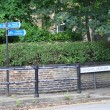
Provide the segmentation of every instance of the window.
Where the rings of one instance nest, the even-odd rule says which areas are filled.
[[[60,32],[64,32],[66,30],[66,26],[65,23],[63,23],[61,24],[56,26],[56,33]]]

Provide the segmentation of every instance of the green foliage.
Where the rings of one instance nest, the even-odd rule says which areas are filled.
[[[81,41],[82,39],[82,35],[80,33],[72,32],[72,31],[68,29],[69,30],[67,30],[64,32],[60,32],[54,35],[53,36],[52,40],[55,41]],[[50,37],[50,39],[51,39],[51,38]]]
[[[110,33],[110,28],[109,30],[110,24],[110,4],[109,0],[50,0],[42,0],[38,3],[35,0],[32,1],[35,1],[34,4],[34,5],[36,8],[34,12],[39,15],[43,17],[45,20],[44,16],[51,16],[54,12],[54,18],[52,19],[54,23],[60,24],[61,23],[64,21],[66,21],[66,24],[68,28],[74,28],[75,26],[76,30],[74,30],[78,33],[81,33],[83,35],[87,34],[88,41],[92,41],[91,36],[90,38],[90,33],[89,28],[90,28],[95,32],[92,34],[100,34],[101,36],[106,34]]]
[[[34,42],[38,41],[36,42],[43,41],[69,41],[67,40],[73,41],[77,41],[82,40],[82,38],[81,34],[73,32],[72,31],[68,29],[67,31],[58,33],[59,34],[53,34],[46,30],[47,29],[42,29],[34,25],[29,22],[27,22],[23,21],[22,23],[22,27],[20,27],[26,29],[27,34],[26,35],[25,37],[19,37],[20,41],[23,42]]]
[[[22,100],[21,102],[18,98],[16,101],[16,107],[20,107],[21,103],[22,105]]]
[[[79,62],[82,63],[88,62],[105,61],[110,61],[110,54],[109,56],[110,50],[109,45],[103,42],[73,42],[69,42],[65,41],[67,42],[49,42],[31,43],[23,43],[9,44],[9,64],[10,66],[14,66],[33,65],[52,64],[71,64]],[[0,66],[5,66],[5,59],[6,61],[5,54],[5,45],[1,44],[3,45],[0,45]]]
[[[15,21],[24,19],[28,19],[30,17],[30,13],[31,11],[29,5],[29,4],[31,0],[25,0],[27,1],[21,0],[7,0],[3,1],[5,0],[0,0],[0,11],[1,9],[0,13],[0,17],[3,21],[4,18],[6,21],[12,20]]]
[[[60,33],[55,36],[48,33],[45,29],[47,29],[53,24],[51,23],[61,24],[64,20],[68,29],[71,28],[71,29],[75,28],[75,33],[73,33],[71,34],[73,41],[77,38],[73,38],[78,35],[78,40],[80,35],[84,35],[89,32],[88,31],[89,27],[93,30],[94,34],[98,34],[102,36],[110,33],[110,4],[109,0],[40,0],[39,2],[35,0],[0,0],[0,23],[15,21],[18,21],[23,22],[23,27],[26,28],[27,34],[26,38],[20,38],[20,42],[21,41],[29,41],[27,42],[36,41],[44,41],[44,40],[48,41],[53,39],[57,40],[57,39],[62,41],[63,40],[70,38],[67,33],[61,34],[63,33]],[[35,20],[35,16],[33,19],[32,17],[33,15],[37,16],[37,18],[41,19],[43,23],[42,26],[42,27],[44,30],[38,28],[31,24]],[[0,43],[3,42],[5,42],[5,30],[0,30]],[[10,42],[17,41],[19,40],[19,39],[10,37],[9,40]],[[89,34],[87,34],[89,40],[90,37]],[[63,37],[60,36],[62,35]],[[32,41],[31,39],[32,36]]]
[[[11,22],[15,21],[19,21],[22,22],[22,20],[29,21],[27,22],[32,21],[31,18],[31,12],[32,14],[31,10],[32,11],[30,7],[30,1],[32,0],[0,0],[0,23]],[[0,32],[0,43],[4,43],[5,41],[5,35],[6,33],[4,29],[1,29]],[[16,37],[17,38],[10,37],[9,38],[9,42],[14,42],[20,40]]]
[[[20,41],[23,42],[30,42],[43,41],[49,41],[49,36],[51,36],[51,35],[47,30],[39,28],[35,25],[34,25],[29,22],[27,22],[23,21],[22,24],[22,29],[23,27],[26,31],[26,36],[24,37],[19,37]]]
[[[110,23],[106,24],[104,24],[100,26],[100,27],[95,30],[96,32],[97,33],[102,36],[107,35],[109,35],[110,33]]]

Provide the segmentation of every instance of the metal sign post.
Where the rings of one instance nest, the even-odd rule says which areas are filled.
[[[8,36],[25,36],[26,35],[26,31],[24,30],[11,30],[14,28],[20,28],[21,24],[20,22],[8,22],[0,24],[0,28],[5,29],[6,29],[6,69],[7,67],[6,73],[7,87],[7,95],[9,95],[9,83],[10,85],[9,80],[9,68],[8,70],[9,66],[9,58],[8,45]]]
[[[9,68],[9,58],[8,45],[8,34],[7,36],[8,32],[8,23],[6,23],[6,68]],[[9,70],[6,70],[6,77],[8,83],[9,81]],[[9,95],[9,84],[7,84],[7,95]]]
[[[39,92],[38,87],[39,89],[38,85],[39,81],[38,76],[38,71],[39,67],[37,65],[35,68],[35,95],[33,96],[38,97],[39,97],[39,93],[38,90]]]

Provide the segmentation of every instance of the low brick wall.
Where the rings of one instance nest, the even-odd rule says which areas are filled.
[[[63,80],[66,79],[73,78],[77,78],[77,70],[75,68],[71,68],[67,67],[69,68],[62,68],[44,69],[39,69],[38,73],[39,75],[39,93],[50,92],[58,92],[69,91],[73,91],[77,90],[77,80]],[[10,82],[14,82],[27,81],[34,80],[35,71],[33,70],[11,70],[10,72],[9,70],[10,76]],[[14,84],[10,85],[10,93],[25,94],[33,94],[34,92],[34,83],[26,83],[22,84]],[[102,87],[109,86],[110,84],[110,80],[109,82],[110,77],[110,73],[108,72],[106,73],[96,73],[96,81],[97,87]],[[81,88],[83,89],[94,88],[94,83],[93,74],[82,74],[81,77]],[[6,82],[6,71],[0,71],[0,82]],[[6,93],[7,91],[7,86],[5,85],[0,85],[0,93]]]
[[[94,83],[94,75],[93,77],[94,74],[93,73],[83,74],[82,73],[81,80],[81,88],[84,89],[92,89],[104,87],[102,88],[107,87],[109,87],[110,85],[110,72],[101,72],[99,73],[95,73],[95,78],[96,86]]]
[[[56,68],[52,69],[40,69],[39,72],[39,82],[40,80],[39,85],[39,90],[43,92],[52,92],[61,91],[65,91],[76,90],[77,87],[76,80],[65,80],[63,79],[77,78],[77,74],[76,69],[72,68]],[[46,80],[48,81],[45,81]],[[53,80],[55,81],[52,81]],[[46,82],[43,82],[44,81]]]

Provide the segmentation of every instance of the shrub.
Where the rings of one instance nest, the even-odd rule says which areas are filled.
[[[50,39],[53,41],[81,41],[82,39],[82,35],[80,33],[72,32],[72,31],[68,29],[64,32],[60,32],[56,34],[53,35]]]
[[[19,37],[20,41],[23,42],[34,42],[38,41],[36,42],[41,41],[79,41],[80,40],[81,42],[82,39],[81,34],[73,32],[72,31],[68,29],[68,30],[64,32],[60,32],[56,34],[53,34],[46,30],[47,29],[42,29],[28,22],[24,22],[23,20],[22,24],[22,28],[26,30],[27,33],[25,37]]]
[[[20,41],[23,42],[35,42],[38,41],[36,42],[41,41],[50,41],[51,40],[49,36],[53,35],[46,30],[47,29],[42,29],[33,24],[32,23],[23,21],[22,24],[22,28],[26,30],[26,36],[24,37],[19,37]]]
[[[21,43],[9,44],[9,62],[10,66],[29,65],[33,65],[50,64],[71,64],[79,62],[82,63],[88,62],[105,61],[109,61],[110,59],[110,54],[109,56],[110,50],[110,49],[106,43],[102,42],[44,42],[38,43],[34,42],[36,43]],[[4,44],[0,45],[0,66],[5,66],[5,48],[6,48]]]
[[[28,21],[24,21],[24,20],[21,22],[22,26],[21,24],[21,29],[25,29],[26,31],[26,35],[24,38],[23,36],[17,37],[9,37],[9,41],[10,43],[15,42],[20,42],[18,41],[23,42],[34,42],[38,41],[36,42],[43,41],[81,41],[82,39],[82,37],[80,33],[76,33],[71,31],[71,30],[68,29],[64,32],[60,32],[56,34],[53,34],[46,30],[47,29],[42,29],[38,27],[36,26],[38,25],[33,24]],[[5,29],[2,29],[0,32],[0,43],[4,43],[7,41],[5,40],[6,36],[5,38],[6,34],[5,36],[6,33]]]

